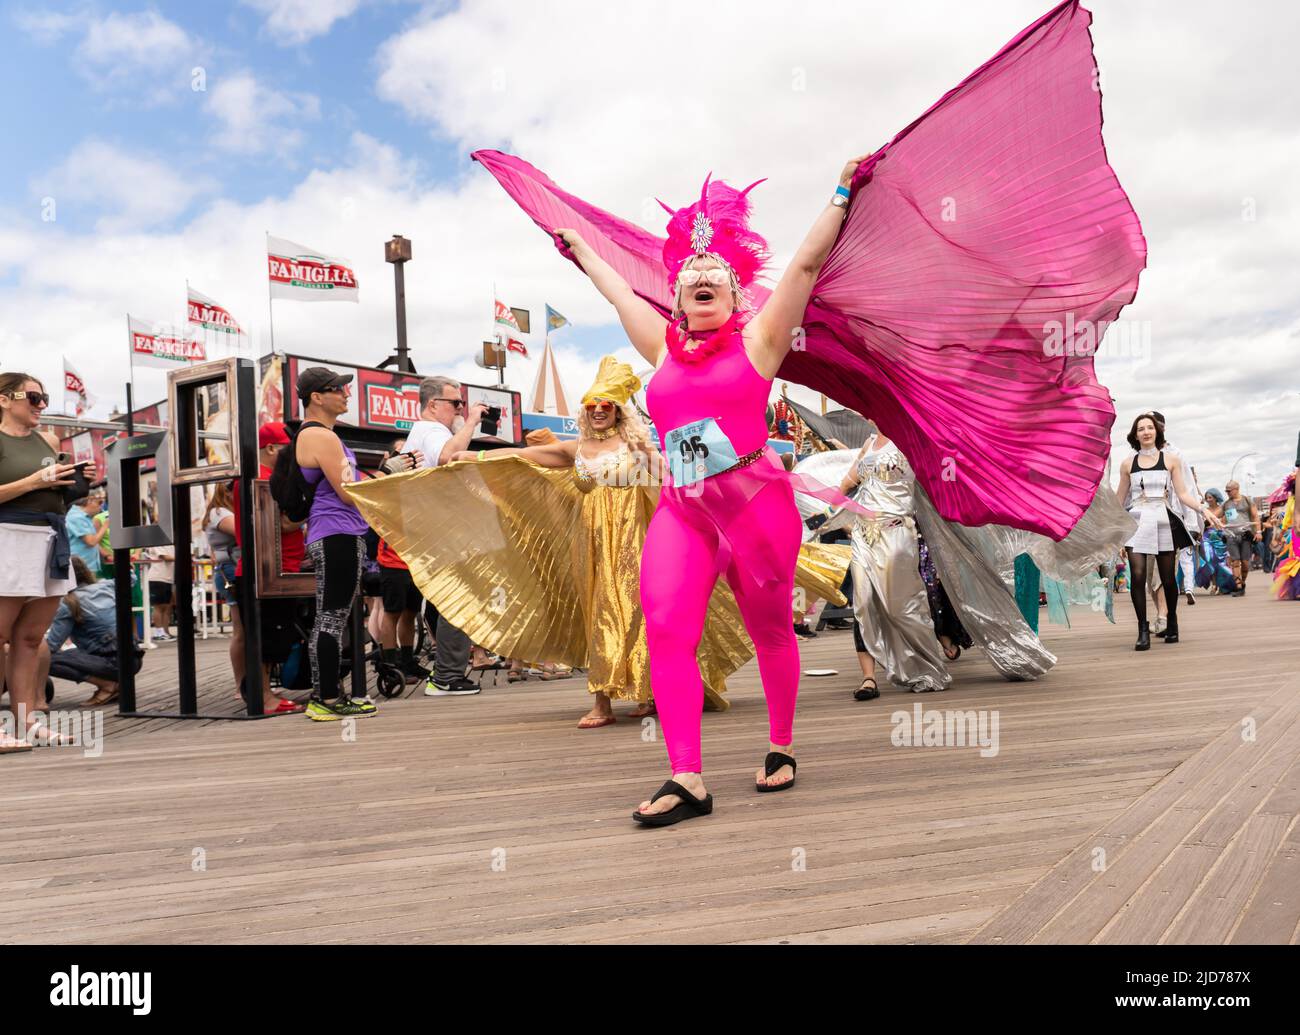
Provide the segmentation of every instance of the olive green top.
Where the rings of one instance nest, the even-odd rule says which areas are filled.
[[[30,435],[22,437],[0,432],[0,486],[19,481],[55,461],[57,454],[40,432],[34,431]],[[67,507],[62,488],[52,486],[28,492],[0,505],[19,507],[42,512],[66,513]]]

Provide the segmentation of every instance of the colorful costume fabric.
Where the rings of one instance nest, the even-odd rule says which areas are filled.
[[[646,531],[661,491],[624,450],[568,469],[545,468],[516,456],[457,463],[355,484],[347,492],[368,521],[409,566],[416,585],[442,616],[479,644],[503,656],[533,663],[553,662],[587,670],[590,690],[617,698],[649,700],[651,685],[638,573]],[[711,708],[725,710],[725,678],[754,656],[732,593],[722,586],[709,598],[699,657]],[[844,599],[837,591],[848,565],[848,549],[812,544],[801,551],[796,580],[808,598]],[[790,596],[785,599],[785,624],[796,621]]]
[[[1053,569],[1070,577],[1084,573],[1080,558],[1108,550],[1112,554],[1133,523],[1120,509],[1120,530],[1111,529],[1112,544],[1103,548],[1094,542],[1103,523],[1090,509],[1071,538],[1057,545],[1035,534],[995,527],[973,529],[942,519],[899,452],[897,459],[885,464],[886,473],[895,468],[903,480],[874,486],[860,484],[854,497],[881,514],[912,514],[914,533],[923,539],[952,611],[968,638],[961,645],[980,647],[1003,678],[1014,681],[1033,680],[1051,670],[1056,660],[1025,622],[1008,587],[1014,556],[1034,546],[1041,556],[1040,539],[1071,558],[1068,564],[1053,558]],[[909,639],[926,644],[920,655],[928,674],[923,678],[910,678],[903,650],[869,651],[891,681],[918,689],[936,689],[947,683],[947,672],[937,640],[938,624],[929,628],[929,639],[921,638],[918,625]],[[858,451],[845,448],[816,454],[798,463],[796,471],[818,481],[839,483],[853,464]],[[842,510],[818,526],[818,533],[854,526],[868,527],[876,523]],[[907,609],[900,605],[885,605],[886,598],[899,598],[899,593],[876,594],[888,615],[881,620],[897,627]],[[892,570],[904,571],[905,563],[891,564],[887,555],[880,554],[879,577],[871,576],[868,581],[898,581]],[[798,495],[797,500],[805,519],[827,512],[821,503]],[[876,463],[863,465],[863,474],[876,472]],[[911,545],[902,544],[899,550],[916,556]],[[857,606],[858,581],[855,568],[855,610]]]
[[[701,772],[700,717],[702,686],[696,655],[707,603],[721,574],[731,588],[756,650],[769,716],[770,740],[779,745],[791,744],[800,669],[798,648],[790,617],[790,602],[803,531],[791,477],[767,442],[765,411],[771,383],[758,373],[747,356],[740,328],[716,337],[712,353],[693,360],[672,347],[651,381],[645,398],[666,455],[675,455],[668,443],[672,431],[711,418],[739,460],[734,467],[690,483],[666,485],[647,533],[641,568],[641,597],[650,651],[651,681],[673,772]],[[837,585],[828,599],[843,600]]]
[[[1296,532],[1293,526],[1295,507],[1295,496],[1288,498],[1282,522],[1282,550],[1278,553],[1274,571],[1274,594],[1278,600],[1293,600],[1300,599],[1300,553],[1297,549]]]
[[[904,451],[942,518],[973,526],[993,523],[1036,531],[1059,541],[1073,529],[1095,495],[1109,452],[1113,405],[1094,375],[1093,358],[1102,331],[1134,297],[1147,252],[1137,217],[1106,158],[1088,12],[1070,0],[1039,19],[858,168],[846,221],[814,287],[802,324],[807,340],[788,353],[778,376],[810,387],[870,415]],[[668,316],[673,298],[662,274],[663,240],[570,194],[523,160],[494,150],[473,154],[542,229],[572,228],[645,299]],[[750,300],[759,308],[768,293],[755,287]],[[562,240],[554,238],[563,255],[574,258]]]

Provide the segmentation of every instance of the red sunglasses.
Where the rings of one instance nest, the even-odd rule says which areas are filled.
[[[606,400],[597,400],[585,405],[585,409],[589,412],[598,410],[603,411],[607,410],[612,411],[615,409],[615,405],[612,401]]]

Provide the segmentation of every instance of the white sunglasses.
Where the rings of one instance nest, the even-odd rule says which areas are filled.
[[[678,276],[678,281],[683,287],[694,287],[702,281],[714,286],[721,286],[728,283],[730,278],[728,272],[719,266],[705,270],[689,269],[681,271]]]

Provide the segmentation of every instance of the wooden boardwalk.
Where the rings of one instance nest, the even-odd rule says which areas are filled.
[[[1257,575],[1250,596],[1181,607],[1184,642],[1135,656],[1130,607],[1118,600],[1119,627],[1085,611],[1071,630],[1043,629],[1060,665],[1036,684],[1004,683],[976,651],[961,658],[948,693],[916,696],[896,691],[859,705],[851,633],[831,631],[804,643],[804,668],[838,668],[838,676],[804,679],[797,726],[798,788],[786,794],[755,795],[751,778],[766,749],[765,710],[753,662],[732,680],[730,712],[704,715],[705,760],[715,815],[660,831],[636,828],[628,813],[665,778],[664,750],[656,729],[627,719],[595,732],[574,728],[587,703],[581,678],[488,687],[479,697],[397,700],[349,729],[293,717],[237,723],[110,719],[102,756],[55,748],[0,758],[6,826],[0,864],[0,938],[10,942],[820,942],[1296,942],[1300,913],[1300,685],[1294,644],[1300,605],[1270,601]],[[922,708],[997,711],[998,754],[984,758],[977,747],[893,746],[891,714]],[[222,640],[200,644],[205,708],[234,705]],[[147,659],[141,703],[174,694],[169,646]],[[61,686],[60,704],[85,697]]]

